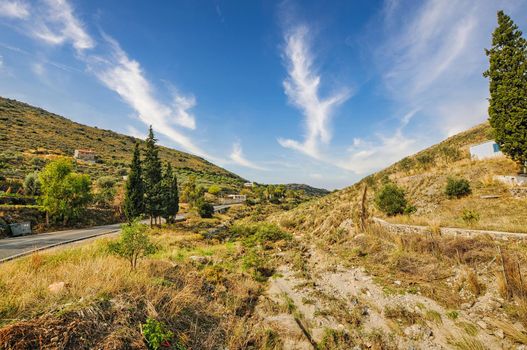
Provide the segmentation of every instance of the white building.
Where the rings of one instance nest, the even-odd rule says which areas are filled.
[[[470,147],[470,154],[472,159],[478,160],[496,157],[503,155],[498,144],[494,140],[490,140]]]

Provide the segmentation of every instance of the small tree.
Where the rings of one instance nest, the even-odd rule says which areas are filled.
[[[447,178],[447,183],[445,189],[445,194],[450,198],[460,198],[469,195],[471,191],[469,180],[463,179]]]
[[[128,260],[132,270],[135,270],[139,259],[145,256],[152,254],[156,251],[156,247],[151,242],[146,232],[147,230],[147,226],[141,223],[136,219],[130,223],[121,225],[121,230],[122,230],[119,241],[109,243],[109,248],[111,252],[120,256]]]
[[[213,205],[203,200],[199,200],[196,204],[197,209],[199,214],[201,218],[212,218],[214,213],[214,209]]]
[[[171,164],[167,162],[163,175],[162,184],[162,196],[163,200],[162,207],[162,215],[165,219],[169,223],[174,221],[176,215],[179,210],[179,199],[177,179],[176,174],[173,172]]]
[[[101,206],[107,207],[111,205],[115,197],[116,193],[116,179],[111,176],[104,176],[96,179],[95,185],[97,191],[94,198],[96,203]]]
[[[73,165],[71,161],[64,158],[53,161],[50,163],[40,172],[39,177],[42,195],[39,199],[39,202],[46,212],[46,221],[49,225],[49,218],[62,219],[65,226],[69,220],[78,218],[88,204],[91,200],[91,181],[88,175],[72,173]]]
[[[28,195],[35,196],[40,194],[40,188],[41,186],[37,171],[26,175],[23,185],[24,191],[26,195]]]
[[[144,213],[144,188],[142,176],[142,170],[141,165],[139,145],[136,143],[128,177],[125,186],[124,213],[129,222],[130,222],[139,217]]]
[[[221,192],[222,188],[220,186],[213,184],[208,189],[208,193],[213,195],[217,195]]]
[[[489,69],[482,74],[489,79],[489,90],[490,94],[488,114],[490,125],[495,129],[495,140],[500,146],[502,152],[521,165],[525,165],[527,161],[527,40],[523,38],[522,33],[514,22],[502,11],[497,12],[498,26],[493,33],[491,49],[486,50],[486,54],[489,58]]]
[[[375,199],[375,203],[379,210],[385,213],[386,215],[391,216],[404,213],[404,211],[407,206],[407,201],[405,197],[405,193],[403,189],[392,183],[388,183],[383,186],[380,191],[376,193]]]

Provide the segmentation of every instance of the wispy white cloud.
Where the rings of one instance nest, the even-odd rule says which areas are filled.
[[[266,169],[249,160],[244,156],[241,144],[237,142],[233,144],[233,148],[231,153],[230,155],[230,159],[235,163],[244,167],[245,167],[257,170],[266,170]]]
[[[377,62],[382,73],[383,82],[390,98],[404,108],[420,108],[420,119],[423,125],[435,128],[445,136],[467,128],[486,119],[486,110],[487,84],[481,74],[487,64],[482,48],[490,46],[490,35],[496,23],[496,11],[501,7],[514,8],[515,1],[500,3],[492,1],[466,0],[457,1],[455,6],[446,1],[428,0],[422,2],[417,6],[400,1],[386,0],[382,20],[385,26],[384,43],[377,48]]]
[[[31,24],[32,30],[32,35],[37,38],[49,44],[56,45],[67,43],[71,43],[76,50],[80,51],[93,48],[95,46],[95,42],[85,29],[83,24],[75,15],[72,7],[67,0],[44,0],[45,8],[44,15],[36,15],[30,20],[35,21]]]
[[[372,140],[367,140],[360,138],[354,138],[352,145],[348,147],[347,154],[343,159],[335,161],[334,164],[344,169],[352,171],[357,174],[362,175],[375,171],[419,150],[422,144],[415,138],[404,133],[404,129],[419,110],[415,109],[402,116],[399,120],[399,124],[394,133],[390,134],[377,133]]]
[[[0,0],[0,17],[4,17],[20,19],[27,18],[29,15],[29,6],[25,2],[13,0]]]
[[[138,115],[139,119],[148,125],[152,125],[156,131],[166,136],[189,152],[211,159],[215,159],[195,144],[190,137],[178,130],[176,126],[191,129],[196,129],[196,120],[191,110],[196,104],[195,96],[182,94],[169,83],[168,91],[173,97],[168,103],[157,97],[154,86],[147,78],[139,62],[129,57],[116,40],[102,33],[103,40],[97,43],[95,39],[89,34],[81,20],[77,18],[71,5],[67,0],[42,0],[40,5],[36,5],[32,8],[26,7],[27,16],[20,16],[22,31],[39,41],[50,45],[71,44],[76,50],[78,59],[86,65],[87,69],[95,75],[104,86],[117,93]],[[44,58],[32,65],[32,71],[41,77],[45,71],[43,63],[53,65],[58,68],[67,70],[71,67],[59,65]],[[100,45],[97,53],[93,50],[98,43]]]
[[[154,96],[154,92],[150,83],[146,78],[139,62],[129,58],[114,39],[104,36],[111,49],[111,54],[103,57],[97,56],[87,58],[89,67],[104,85],[115,92],[138,113],[138,117],[145,123],[153,126],[155,130],[167,136],[172,140],[191,152],[201,156],[208,156],[202,149],[195,145],[193,141],[174,127],[173,123],[189,127],[194,127],[193,119],[187,110],[193,107],[195,103],[193,99],[176,95],[173,108],[161,102]]]
[[[283,84],[290,103],[300,109],[304,115],[305,121],[305,136],[303,142],[287,139],[279,139],[279,143],[284,147],[291,148],[315,158],[321,158],[321,153],[319,147],[321,143],[327,144],[331,140],[330,121],[335,108],[348,99],[350,94],[347,90],[338,91],[327,97],[323,98],[319,96],[319,91],[321,78],[313,66],[313,58],[307,40],[309,33],[307,26],[296,26],[285,35],[285,55],[287,62],[288,76]]]

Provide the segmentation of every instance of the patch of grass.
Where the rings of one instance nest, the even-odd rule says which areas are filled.
[[[442,318],[440,313],[434,310],[427,310],[424,316],[426,320],[433,322],[437,325],[442,325],[443,323]]]

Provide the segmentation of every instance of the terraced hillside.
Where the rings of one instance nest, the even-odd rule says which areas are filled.
[[[96,178],[102,175],[126,175],[134,143],[143,141],[130,136],[123,135],[109,130],[105,130],[80,124],[63,117],[18,101],[0,97],[0,176],[17,180],[23,179],[26,174],[42,167],[46,161],[58,156],[73,156],[74,149],[93,149],[97,154],[97,164],[78,164],[82,171],[88,173]],[[163,160],[170,161],[177,169],[180,179],[184,182],[186,178],[192,175],[196,176],[198,182],[206,185],[214,183],[227,188],[239,188],[245,180],[238,176],[199,157],[190,154],[161,146],[160,155]]]

